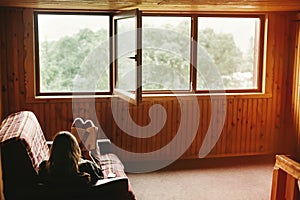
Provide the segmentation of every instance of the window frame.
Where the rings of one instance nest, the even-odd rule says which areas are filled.
[[[254,13],[256,14],[221,14],[217,15],[213,14],[201,14],[196,16],[201,17],[214,17],[235,18],[256,18],[260,19],[260,27],[258,38],[258,51],[259,51],[257,55],[258,56],[257,61],[257,76],[256,74],[257,80],[257,88],[255,89],[233,89],[225,90],[227,89],[221,90],[210,90],[212,91],[204,90],[196,90],[196,83],[195,86],[194,91],[197,93],[206,93],[210,92],[217,93],[223,92],[228,93],[243,93],[241,94],[248,93],[260,93],[264,92],[263,89],[263,66],[264,52],[265,32],[265,22],[266,18],[265,14],[258,14]],[[197,64],[197,59],[196,62]]]
[[[137,9],[126,11],[121,11],[113,15],[113,20],[112,25],[114,38],[113,36],[113,46],[112,50],[113,54],[113,78],[111,81],[113,84],[113,88],[112,93],[117,95],[121,98],[129,102],[137,105],[142,102],[142,36],[141,29],[142,21],[141,12]],[[135,32],[136,40],[134,41],[136,45],[136,50],[134,58],[129,58],[135,60],[136,76],[136,86],[135,84],[136,89],[132,93],[121,88],[117,88],[118,73],[118,55],[117,57],[118,49],[118,41],[116,36],[118,35],[117,28],[118,20],[127,19],[132,17],[135,21],[136,28]]]
[[[38,24],[38,14],[69,15],[82,15],[89,16],[87,15],[108,16],[109,18],[109,25],[108,29],[109,33],[108,40],[112,37],[113,33],[112,27],[111,27],[113,12],[103,12],[99,11],[95,12],[77,11],[76,12],[72,11],[42,11],[38,10],[40,11],[34,11],[33,14],[34,22],[33,20],[34,28],[34,46],[35,56],[34,54],[35,62],[35,86],[34,90],[35,92],[35,96],[71,96],[75,94],[78,95],[112,95],[113,81],[112,83],[113,77],[113,72],[112,67],[113,69],[112,60],[112,43],[113,42],[109,41],[109,64],[110,62],[109,71],[109,90],[107,93],[106,91],[100,92],[41,92],[40,89],[40,68],[39,47],[39,40],[38,31],[39,33]]]
[[[190,90],[178,90],[174,91],[166,90],[143,90],[141,95],[166,95],[173,94],[188,95],[193,93],[200,94],[218,93],[235,94],[251,94],[264,93],[265,78],[264,75],[264,62],[266,18],[266,13],[199,13],[171,12],[173,13],[149,12],[144,11],[141,15],[141,18],[145,16],[153,16],[157,17],[162,16],[169,17],[173,16],[184,17],[191,17],[191,32],[190,39],[191,37],[190,50]],[[260,24],[258,37],[258,45],[257,50],[259,51],[257,54],[257,88],[253,89],[249,89],[211,90],[213,91],[205,90],[197,90],[197,71],[195,70],[197,65],[197,45],[191,41],[198,41],[198,17],[204,17],[249,18],[256,18],[260,19]],[[66,14],[85,15],[105,15],[110,17],[109,33],[109,37],[113,37],[113,15],[117,12],[105,12],[97,11],[93,12],[81,11],[47,11],[42,11],[34,11],[34,38],[35,56],[34,54],[35,62],[35,87],[34,85],[35,96],[70,96],[74,94],[71,92],[40,92],[40,83],[39,52],[38,30],[37,19],[37,15],[41,13],[44,14],[57,14],[62,15]],[[95,95],[99,96],[106,95],[113,95],[114,79],[114,74],[112,58],[113,52],[113,45],[111,40],[109,43],[110,52],[109,59],[110,63],[109,72],[109,92],[82,92],[78,95]]]
[[[154,12],[148,13],[147,12],[142,14],[142,16],[167,17],[171,16],[176,17],[176,16],[181,17],[191,17],[191,32],[190,39],[191,37],[190,52],[190,90],[177,90],[173,91],[163,90],[155,90],[147,91],[143,90],[142,94],[169,94],[173,93],[180,94],[185,94],[194,93],[198,94],[219,93],[242,93],[240,94],[249,93],[263,93],[263,62],[265,34],[265,21],[266,17],[265,14],[256,14],[258,13],[250,14],[237,14],[233,13],[225,14],[224,13],[220,14],[189,14],[167,13],[152,13]],[[257,70],[257,88],[251,89],[235,89],[213,90],[197,90],[197,53],[198,45],[197,47],[198,37],[198,18],[202,17],[216,17],[222,18],[220,17],[229,18],[256,18],[260,19],[260,23],[258,39]]]

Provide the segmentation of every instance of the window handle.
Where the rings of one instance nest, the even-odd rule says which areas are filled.
[[[130,59],[135,59],[133,60],[137,61],[137,55],[128,57]]]

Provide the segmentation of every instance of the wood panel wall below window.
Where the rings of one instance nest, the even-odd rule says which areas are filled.
[[[198,96],[196,103],[188,99],[183,99],[181,105],[175,98],[148,98],[139,106],[129,106],[129,114],[138,125],[145,126],[150,123],[149,110],[154,104],[159,104],[165,108],[167,118],[166,123],[156,135],[148,138],[137,138],[124,133],[114,119],[111,109],[112,103],[110,98],[97,99],[95,104],[88,100],[79,103],[73,106],[71,100],[66,99],[30,100],[26,99],[26,85],[32,87],[35,83],[27,82],[26,76],[34,76],[25,69],[34,67],[34,62],[25,62],[27,56],[35,53],[29,51],[27,45],[30,36],[25,27],[30,27],[23,18],[28,14],[28,9],[7,8],[0,8],[0,22],[1,32],[0,36],[1,48],[0,59],[2,82],[5,89],[2,94],[3,116],[21,110],[32,110],[36,115],[48,140],[51,139],[56,132],[62,130],[69,130],[74,117],[78,116],[88,119],[93,119],[102,130],[101,135],[105,134],[115,145],[130,152],[152,152],[170,143],[178,131],[180,124],[184,122],[185,134],[179,138],[178,143],[165,151],[163,156],[168,157],[179,148],[183,149],[187,136],[193,134],[191,128],[197,118],[193,113],[196,107],[200,107],[200,114],[199,127],[196,131],[196,135],[193,139],[191,144],[186,150],[182,158],[198,158],[198,153],[211,122],[210,117],[212,103],[221,106],[221,101],[215,100],[211,103],[210,98]],[[295,12],[273,12],[268,14],[268,29],[265,76],[267,77],[266,89],[268,95],[239,95],[228,97],[226,103],[226,110],[220,109],[216,112],[226,112],[225,121],[220,138],[210,153],[210,157],[266,154],[292,151],[294,144],[292,140],[293,133],[286,133],[287,128],[290,124],[291,113],[287,111],[291,106],[291,99],[287,94],[292,90],[291,79],[293,71],[290,62],[291,47],[293,39],[293,20],[295,16]],[[116,104],[120,115],[124,112],[124,102],[118,100]],[[186,118],[181,119],[180,105],[184,106],[189,113]],[[214,135],[207,140],[206,146],[213,145]],[[159,119],[161,113],[154,112],[154,122]],[[122,122],[124,126],[128,125],[128,116],[123,118]],[[221,122],[212,120],[213,128]],[[141,136],[151,130],[144,129],[145,133],[137,132]]]

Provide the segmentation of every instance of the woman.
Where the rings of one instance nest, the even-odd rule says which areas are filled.
[[[66,131],[60,131],[54,138],[52,146],[50,152],[50,157],[48,161],[43,161],[40,166],[39,174],[41,182],[46,184],[61,185],[67,184],[70,185],[86,185],[91,184],[95,182],[99,179],[104,178],[101,169],[95,164],[90,161],[81,159],[81,152],[80,148],[76,139],[70,132]]]

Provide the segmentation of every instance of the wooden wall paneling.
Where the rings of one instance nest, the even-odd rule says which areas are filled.
[[[6,29],[6,25],[5,21],[6,17],[5,12],[6,14],[5,9],[0,8],[0,48],[0,121],[2,121],[3,120],[5,115],[4,106],[4,94],[2,90],[4,89],[4,78],[6,75],[5,71],[6,65],[6,56],[5,58],[6,52],[5,43],[5,38],[6,34],[4,34]]]
[[[58,132],[63,130],[62,125],[62,120],[63,122],[62,115],[62,108],[61,103],[54,103],[56,104],[52,104],[52,110],[54,107],[54,111],[52,116],[52,120],[55,121],[55,129],[54,127],[55,132],[52,132],[52,134],[56,134]]]
[[[252,111],[251,109],[252,114],[251,118],[250,133],[251,143],[250,152],[255,152],[253,153],[257,152],[256,149],[256,141],[257,129],[256,131],[257,125],[257,119],[258,115],[257,108],[257,99],[251,99],[252,101]]]
[[[221,113],[225,112],[227,112],[226,113],[222,130],[221,131],[217,144],[217,154],[221,154],[227,150],[227,134],[228,130],[231,130],[228,127],[229,119],[231,119],[227,116],[228,110],[228,101],[226,101],[226,110],[220,110],[225,108],[223,107],[222,106],[222,100],[219,100],[218,111],[219,112],[221,112],[218,115],[218,126],[220,126],[220,118],[224,115]]]
[[[225,144],[227,135],[226,133],[227,129],[226,124],[221,131],[221,133],[219,131],[219,126],[221,126],[220,121],[221,115],[222,117],[221,108],[221,102],[218,98],[216,101],[216,105],[217,115],[218,116],[216,120],[215,118],[215,130],[216,136],[215,134],[214,140],[218,139],[217,140],[216,148],[217,154],[222,154],[223,150],[224,142]],[[217,134],[220,134],[220,135],[217,139]],[[226,123],[226,118],[225,120],[225,125]]]
[[[293,125],[297,136],[296,141],[296,147],[297,145],[296,152],[296,158],[300,159],[300,77],[300,28],[300,21],[299,23],[300,17],[300,13],[298,13],[296,17],[297,22],[296,23],[295,30],[296,34],[295,43],[294,51],[295,49],[294,64],[294,68],[293,73],[294,71],[293,84],[293,105],[292,109],[293,113]]]
[[[141,132],[142,137],[143,136],[147,136],[147,138],[143,139],[142,142],[142,151],[143,153],[147,153],[148,151],[148,146],[152,144],[151,141],[151,137],[148,137],[148,130],[144,129],[143,130],[145,131]],[[141,112],[140,116],[142,117],[142,124],[140,124],[144,127],[148,125],[147,120],[148,114],[147,110],[147,105],[143,104],[140,112]]]
[[[8,108],[9,112],[10,113],[17,110],[16,108],[18,107],[18,103],[16,103],[17,99],[14,94],[15,89],[13,84],[14,80],[14,70],[13,72],[14,66],[14,62],[16,61],[13,56],[14,54],[14,48],[15,46],[14,41],[16,41],[16,36],[14,35],[14,31],[13,29],[17,19],[16,20],[15,12],[17,12],[12,9],[8,11],[7,16],[9,20],[10,18],[10,23],[7,23],[7,34],[11,36],[7,38],[7,45],[8,43],[7,50],[7,95],[9,96],[9,100],[7,103]]]
[[[219,127],[222,126],[220,119],[222,115],[221,104],[221,100],[217,99],[216,101],[217,115],[218,116],[216,120],[215,118],[216,123],[215,130],[216,136],[215,134],[214,140],[218,139],[216,140],[218,141],[216,145],[217,147],[217,154],[222,154],[223,150],[223,146],[225,145],[227,135],[225,131],[227,131],[226,124],[226,120],[225,123],[225,127],[224,125],[223,129],[219,130]],[[220,135],[217,139],[217,134],[221,134]],[[219,132],[220,130],[221,132],[221,133]]]
[[[237,103],[238,105],[237,99],[233,99],[233,109],[232,114],[233,112],[232,118],[233,116],[232,120],[231,125],[232,123],[232,143],[233,141],[232,153],[236,154],[237,152],[238,154],[237,145],[238,147],[237,143],[239,143],[237,136],[238,132],[237,134],[237,120],[238,110]]]
[[[215,141],[217,134],[218,118],[219,117],[218,114],[218,99],[213,99],[212,102],[211,116],[213,115],[212,112],[217,113],[214,115],[218,117],[213,117],[212,120],[212,134],[210,136],[210,140],[211,140],[209,145],[212,146]],[[213,146],[213,148],[210,153],[212,155],[217,155],[218,153],[218,149],[219,145],[217,144]]]
[[[137,117],[136,121],[138,126],[143,126],[143,115],[142,111],[143,106],[135,106],[136,108],[136,117]],[[137,152],[143,152],[143,146],[142,148],[143,141],[146,139],[142,139],[144,133],[137,128],[136,133],[137,137],[140,138],[141,138],[140,141],[137,146]]]
[[[159,140],[158,144],[157,149],[158,150],[164,147],[166,143],[166,139],[165,130],[166,124],[164,124],[164,125],[159,133],[159,137],[158,142]],[[155,102],[155,104],[159,104],[165,108],[164,104],[162,103],[164,102]],[[161,119],[160,117],[157,117],[157,124],[159,124]],[[165,154],[162,153],[165,153],[161,151],[160,154],[161,152],[160,156],[162,157],[165,157]],[[159,112],[157,112],[158,115],[156,116],[159,116]],[[167,119],[168,121],[168,117],[167,115]]]
[[[180,108],[182,100],[179,100],[175,102],[174,109],[176,110],[175,114],[176,112],[176,123],[177,127],[176,132],[175,131],[172,135],[172,137],[175,137],[175,133],[176,135],[180,130],[180,126],[182,122],[181,116],[184,114],[182,113]],[[176,146],[179,146],[180,145],[180,141],[178,140],[176,141],[174,142],[176,142]],[[172,149],[169,150],[172,151]]]
[[[204,126],[205,128],[203,134],[203,139],[201,147],[205,149],[210,143],[210,138],[205,136],[207,136],[207,133],[210,127],[208,126],[210,126],[211,116],[211,101],[207,99],[204,99],[203,101],[204,105],[203,103],[204,110],[203,108],[204,118],[204,122],[205,126]],[[206,138],[206,141],[207,139],[206,143],[204,143]]]
[[[56,107],[56,103],[50,103],[50,120],[49,122],[51,123],[51,127],[50,132],[51,136],[53,136],[58,132],[59,128],[57,127],[58,125],[57,126],[58,122],[57,115]]]
[[[181,140],[182,142],[180,147],[179,148],[179,149],[183,150],[185,146],[185,145],[188,141],[187,142],[187,138],[190,138],[192,134],[191,123],[193,119],[192,118],[192,111],[193,107],[192,102],[191,100],[186,100],[184,105],[184,109],[186,109],[186,113],[187,112],[184,124],[185,124],[185,135],[187,135],[187,137],[184,136]],[[186,156],[188,157],[192,154],[191,151],[191,145],[185,152]]]
[[[195,127],[191,132],[194,136],[192,144],[191,153],[190,157],[194,157],[197,158],[198,156],[197,157],[199,150],[197,149],[197,145],[198,141],[197,136],[200,135],[199,130],[199,125],[201,120],[200,115],[199,109],[199,105],[198,101],[193,100],[191,101],[193,105],[192,110],[192,116],[191,114],[192,119],[191,124],[192,122],[191,127]]]
[[[265,141],[264,146],[267,151],[274,152],[273,144],[275,135],[273,135],[274,133],[272,132],[274,129],[272,125],[273,125],[272,119],[273,119],[272,115],[273,113],[273,109],[272,111],[273,105],[273,99],[268,99],[267,102],[267,117],[268,115],[266,126],[267,124],[266,137]]]
[[[203,108],[204,110],[203,105],[203,101],[199,101],[199,99],[197,102],[199,110],[199,126],[197,132],[196,139],[195,137],[196,142],[195,147],[195,157],[198,157],[199,151],[200,150],[203,139],[204,129],[204,123]],[[176,110],[173,111],[176,112]]]
[[[233,101],[234,100],[231,99],[227,100],[227,113],[226,120],[224,126],[226,126],[227,129],[224,136],[225,136],[226,140],[225,141],[225,153],[229,153],[233,150],[231,149],[232,147],[232,129],[233,129],[232,125],[231,121],[232,123],[233,112],[232,114],[233,108]]]
[[[166,139],[166,141],[161,143],[165,144],[163,145],[167,145],[171,142],[172,142],[177,133],[177,130],[179,130],[175,128],[177,127],[176,120],[176,104],[179,104],[173,100],[172,100],[167,103],[168,108],[167,110],[168,112],[167,117],[168,117],[166,122],[167,124]],[[172,151],[171,147],[169,146],[166,151],[167,152],[167,156],[170,156]]]
[[[155,123],[156,119],[157,121],[156,117],[155,117],[151,119],[150,120],[149,113],[149,109],[152,105],[152,101],[150,104],[150,102],[146,102],[145,104],[144,102],[144,115],[146,116],[145,121],[146,121],[146,125],[149,125],[151,123]],[[156,141],[156,137],[154,136],[150,138],[149,139],[147,143],[146,141],[146,152],[151,152],[153,148],[152,148]],[[147,133],[152,134],[151,129],[150,131],[149,129]]]
[[[267,111],[268,113],[267,108],[268,108],[267,103],[267,99],[262,99],[262,115],[261,126],[259,140],[260,138],[259,145],[259,150],[261,153],[265,151],[265,149],[264,145],[266,142],[267,123],[267,117],[268,119]]]
[[[44,103],[44,107],[45,111],[44,109],[45,114],[44,112],[45,118],[45,124],[49,124],[46,126],[45,125],[44,135],[45,133],[46,139],[50,140],[52,137],[52,130],[53,122],[51,120],[51,112],[50,103],[46,103],[45,105]]]
[[[247,116],[247,99],[243,99],[242,102],[243,100],[242,117],[242,129],[241,133],[242,135],[241,142],[241,146],[242,150],[241,153],[246,153],[247,151],[247,123],[248,123]]]
[[[130,143],[130,141],[127,141],[126,138],[127,138],[126,135],[127,133],[123,131],[124,130],[120,127],[119,127],[117,123],[115,125],[117,130],[117,134],[116,136],[120,142],[116,141],[120,144],[120,148],[124,150],[129,150],[126,147],[126,143]],[[124,100],[120,100],[118,103],[117,108],[122,113],[124,113],[123,106],[127,103],[122,101]],[[132,110],[132,116],[131,114],[132,119],[135,123],[137,122],[136,119],[137,114],[135,109],[129,105],[130,109],[128,110]],[[132,145],[130,150],[134,152],[137,152],[137,147],[138,141],[133,147]],[[136,128],[135,130],[133,127],[132,132],[136,134]],[[123,116],[121,115],[122,116],[117,116],[118,118]]]
[[[182,102],[178,105],[178,109],[180,109],[184,112],[180,113],[180,122],[179,126],[182,127],[177,131],[186,130],[187,126],[186,123],[187,125],[187,117],[183,117],[183,116],[187,116],[187,101],[183,100],[180,101]],[[183,142],[181,138],[179,138],[178,148],[181,148],[183,144]],[[184,153],[183,157],[187,156],[187,152],[185,152],[185,155]]]
[[[197,133],[194,139],[193,146],[192,155],[196,158],[199,151],[199,147],[198,145],[199,141],[198,137],[201,135],[199,130],[201,120],[200,113],[200,106],[198,101],[193,101],[193,106],[195,109],[193,109],[193,119],[199,118],[199,120],[198,121],[194,120],[193,121],[193,126],[199,125],[196,127],[198,127],[197,130],[193,130],[196,131],[197,131]],[[198,109],[197,111],[196,109],[197,107]]]
[[[297,57],[296,59],[297,53],[297,47],[296,49],[297,43],[297,14],[293,12],[291,19],[290,18],[289,34],[288,38],[289,42],[289,54],[288,52],[289,60],[288,58],[289,63],[289,67],[287,73],[287,83],[286,98],[286,102],[289,102],[289,109],[285,109],[285,117],[283,123],[284,127],[282,127],[290,133],[290,137],[288,143],[289,146],[291,146],[289,154],[294,155],[296,154],[297,144],[297,133],[294,124],[293,106],[294,102],[293,97],[295,91],[294,89],[294,85],[297,85],[294,72],[295,64],[297,61]]]
[[[17,99],[24,99],[21,94],[21,89],[19,84],[20,78],[20,77],[24,77],[23,58],[23,40],[24,42],[23,35],[23,20],[22,18],[23,14],[21,9],[16,9],[11,12],[11,31],[12,37],[11,46],[9,47],[13,62],[8,67],[9,70],[11,70],[9,76],[9,89],[11,92],[11,94],[14,98],[15,99],[10,106],[12,112],[20,111],[23,108],[21,104],[24,106],[24,101],[20,101]],[[22,87],[24,87],[24,81],[21,86]],[[25,78],[21,78],[22,81]]]
[[[69,122],[68,124],[68,119],[70,119],[70,117],[68,115],[68,108],[67,103],[61,103],[61,111],[60,109],[61,115],[60,121],[61,123],[61,130],[65,130],[69,131],[71,130],[71,126]]]
[[[123,144],[125,141],[123,143],[122,138],[122,134],[120,130],[117,126],[115,120],[112,114],[112,117],[111,115],[113,121],[112,125],[112,129],[111,136],[113,140],[113,142],[115,142],[118,146],[119,148],[124,149]],[[121,102],[119,100],[116,105],[110,105],[113,106],[117,106],[118,109],[119,107]],[[124,156],[126,155],[121,155]]]
[[[276,23],[280,24],[280,27],[282,27],[282,31],[279,32],[279,34],[276,34],[277,38],[276,37],[277,45],[285,49],[286,50],[282,52],[278,51],[276,53],[277,63],[276,67],[277,66],[281,72],[281,73],[276,74],[275,76],[277,80],[275,78],[276,96],[276,104],[275,127],[278,131],[277,132],[278,134],[276,138],[277,141],[275,141],[276,149],[280,152],[286,152],[286,138],[290,136],[285,133],[279,131],[283,126],[282,120],[285,119],[281,116],[284,116],[284,109],[288,109],[284,103],[285,103],[286,87],[286,73],[288,69],[288,60],[284,58],[289,55],[284,53],[289,51],[287,47],[286,49],[286,43],[289,42],[286,38],[287,31],[287,25],[290,25],[288,20],[286,14],[281,14],[276,17]]]
[[[17,50],[16,55],[17,53],[17,58],[18,62],[16,66],[17,67],[16,71],[18,72],[17,77],[15,77],[15,84],[18,89],[17,97],[18,99],[22,99],[22,101],[20,101],[20,108],[18,109],[22,110],[25,106],[25,96],[26,98],[25,91],[25,80],[24,57],[24,30],[23,9],[20,9],[18,12],[18,19],[16,24],[17,28],[16,32],[17,36]]]
[[[262,129],[264,124],[263,123],[263,112],[266,113],[262,110],[264,109],[263,104],[263,99],[258,99],[257,102],[257,111],[256,109],[257,114],[256,123],[256,128],[255,126],[256,130],[255,129],[254,134],[256,134],[255,141],[254,146],[255,144],[255,152],[260,152],[260,147],[259,149],[260,143],[260,138],[262,133]]]
[[[289,80],[291,76],[291,70],[293,66],[290,61],[292,53],[291,52],[291,46],[295,46],[290,43],[293,42],[294,44],[294,22],[292,24],[293,14],[286,14],[282,17],[283,28],[282,35],[279,41],[281,46],[286,49],[282,53],[279,58],[280,63],[279,68],[280,66],[282,72],[281,83],[282,87],[280,93],[281,97],[278,97],[278,102],[280,102],[277,115],[276,126],[277,127],[281,128],[282,131],[280,131],[279,139],[283,144],[277,143],[281,148],[280,150],[284,152],[290,152],[293,148],[293,132],[289,131],[289,127],[291,127],[291,120],[286,120],[287,116],[290,118],[291,114],[290,115],[291,101],[290,92],[291,84]]]
[[[99,103],[95,102],[95,109],[97,113],[96,112],[97,118],[97,122],[98,120],[99,125],[97,125],[99,129],[99,138],[106,138],[106,131],[104,125],[106,125],[106,121],[107,117],[105,114],[106,112],[105,110],[107,106],[103,106],[103,109],[101,105],[105,104],[105,102],[101,103]]]
[[[187,151],[188,153],[188,157],[191,157],[195,155],[195,137],[193,137],[195,133],[195,131],[194,127],[196,126],[195,120],[196,122],[195,114],[196,110],[196,105],[194,101],[193,100],[189,100],[187,105],[188,107],[188,114],[189,112],[188,119],[187,130],[188,138],[192,138],[192,141],[190,141],[190,145]],[[185,140],[185,144],[189,142],[186,137]],[[184,148],[184,147],[185,146],[181,147]]]
[[[242,115],[243,102],[240,98],[238,101],[237,110],[238,114],[237,112],[237,142],[236,146],[237,146],[236,148],[237,152],[241,152],[242,140],[242,133],[243,135],[242,128],[242,124],[243,120]]]
[[[28,102],[28,100],[32,100],[34,99],[35,91],[34,87],[35,83],[34,84],[35,74],[35,68],[34,47],[34,43],[33,36],[34,38],[33,29],[34,28],[33,21],[33,10],[29,9],[24,9],[23,14],[24,34],[23,39],[24,37],[24,55],[23,53],[24,59],[24,67],[23,65],[24,71],[24,80],[25,78],[24,84],[26,96],[26,102]]]
[[[109,134],[110,134],[112,141],[113,142],[120,148],[123,148],[122,143],[122,135],[119,128],[117,126],[112,114],[111,113],[111,118],[113,122],[112,122],[111,126],[112,130]],[[113,103],[111,103],[111,106],[116,106],[118,109],[118,107],[120,103],[120,101],[119,101],[113,105]],[[120,155],[123,156],[125,155]],[[112,112],[111,110],[110,112]]]
[[[218,134],[221,134],[218,139],[218,142],[220,142],[220,145],[218,149],[218,154],[220,154],[225,151],[224,150],[226,145],[222,136],[224,130],[223,129],[219,130],[220,127],[225,127],[226,120],[226,116],[225,113],[227,113],[227,100],[225,103],[223,99],[218,99],[218,119],[217,123],[219,128],[217,129],[222,132]],[[223,119],[223,117],[225,114],[225,119]],[[224,124],[222,124],[223,121],[221,120],[224,120]],[[226,109],[225,107],[226,104]],[[235,132],[236,134],[236,129]]]
[[[36,104],[27,104],[26,109],[27,110],[29,110],[33,112],[37,118],[43,131],[44,135],[46,135],[45,128],[46,127],[47,127],[50,122],[45,120],[45,107],[43,103],[38,103]]]
[[[218,121],[217,121],[219,116],[218,115],[218,99],[213,99],[212,102],[211,107],[212,105],[211,110],[211,114],[210,116],[214,115],[212,114],[213,112],[217,114],[214,116],[218,116],[213,118],[212,119],[212,129],[213,133],[211,134],[210,139],[211,140],[209,145],[212,146],[214,145],[214,146],[211,152],[212,155],[216,155],[218,151],[217,150],[217,145],[215,145],[214,144],[216,138]],[[231,139],[230,140],[231,142]]]
[[[113,121],[111,109],[111,102],[109,101],[105,102],[103,102],[99,103],[100,110],[96,110],[101,113],[101,116],[106,118],[106,123],[102,125],[104,125],[104,130],[103,130],[105,134],[108,139],[112,140],[112,142],[115,142],[115,138],[112,138],[113,128],[114,121]],[[103,116],[104,114],[105,112],[105,116]],[[100,122],[102,123],[101,119]]]
[[[250,111],[254,111],[252,109],[252,99],[247,99],[247,109],[246,126],[246,133],[245,131],[246,137],[246,152],[251,152],[251,147],[252,143],[251,138],[251,130],[252,116],[252,112]]]
[[[277,95],[278,79],[279,81],[278,76],[279,76],[278,71],[278,66],[277,68],[278,63],[276,58],[278,58],[277,51],[279,47],[277,41],[278,43],[278,32],[280,32],[276,30],[276,27],[280,27],[280,18],[278,19],[279,21],[277,22],[276,14],[272,13],[274,14],[270,14],[269,26],[268,45],[268,54],[269,52],[268,58],[270,58],[268,65],[272,65],[267,69],[271,68],[273,69],[272,94],[272,109],[271,107],[272,112],[270,116],[271,125],[270,127],[273,133],[269,133],[275,136],[271,137],[270,138],[270,143],[272,146],[272,150],[275,151],[277,150],[274,148],[278,146],[273,143],[277,142],[278,129],[276,129],[275,125],[277,105]]]

